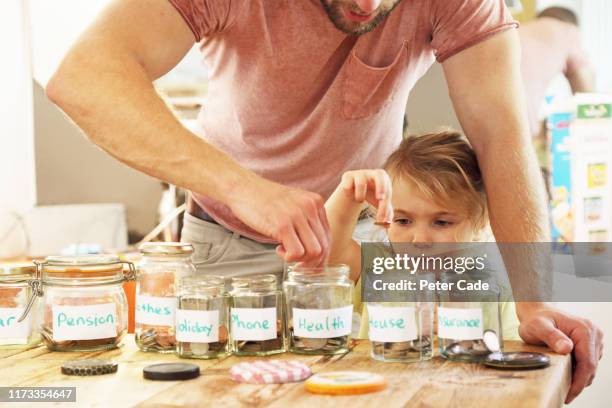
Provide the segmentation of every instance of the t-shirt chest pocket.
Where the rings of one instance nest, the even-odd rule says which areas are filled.
[[[350,53],[344,70],[343,91],[343,115],[349,119],[358,119],[367,117],[378,112],[390,103],[399,87],[401,79],[404,75],[408,57],[407,42],[404,42],[391,64],[383,67],[376,67],[366,64],[356,55],[354,50]]]

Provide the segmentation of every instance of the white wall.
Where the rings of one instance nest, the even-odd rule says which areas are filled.
[[[25,29],[27,20],[25,2],[21,0],[3,0],[0,15],[0,52],[3,57],[0,66],[0,87],[2,94],[0,101],[0,215],[10,211],[24,212],[34,206],[36,200],[35,183],[32,110],[31,70],[28,40]],[[0,219],[0,236],[4,229]]]

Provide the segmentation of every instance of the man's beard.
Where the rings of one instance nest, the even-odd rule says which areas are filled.
[[[379,25],[387,16],[401,1],[401,0],[396,1],[391,8],[379,12],[372,20],[362,24],[349,22],[343,12],[342,7],[342,3],[336,0],[332,0],[332,4],[328,4],[325,0],[320,0],[330,19],[336,28],[348,34],[357,35],[365,34],[371,31]]]

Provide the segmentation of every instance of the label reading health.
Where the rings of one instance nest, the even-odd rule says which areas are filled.
[[[296,336],[308,338],[330,338],[344,336],[351,333],[352,315],[353,305],[334,309],[303,309],[293,308],[293,315],[294,333]]]
[[[174,326],[175,322],[175,313],[178,303],[178,299],[175,297],[156,297],[144,295],[138,295],[136,301],[136,310],[135,321],[138,323],[162,326]]]
[[[367,305],[368,314],[369,340],[377,342],[398,342],[411,341],[417,339],[417,328],[415,311],[415,307],[392,307],[369,305]]]
[[[276,308],[231,308],[231,335],[233,340],[248,341],[260,341],[274,339],[277,337],[277,323]]]
[[[209,343],[218,342],[219,315],[219,310],[209,311],[190,310],[176,309],[176,339],[180,342]]]
[[[117,316],[116,305],[113,303],[100,304],[81,306],[70,306],[52,305],[53,323],[53,341],[79,340],[88,340],[117,337]]]
[[[483,335],[483,326],[482,309],[478,308],[467,308],[465,309],[438,307],[438,336],[445,339],[464,340],[472,340],[481,339]]]
[[[31,331],[32,314],[30,312],[23,321],[18,323],[17,321],[25,308],[0,308],[0,345],[13,344],[27,344]]]

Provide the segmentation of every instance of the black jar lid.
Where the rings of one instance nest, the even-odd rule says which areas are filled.
[[[162,363],[160,364],[155,364],[147,366],[143,370],[143,376],[145,379],[161,381],[167,381],[186,380],[196,378],[200,375],[200,370],[199,366],[193,364],[179,363]]]

